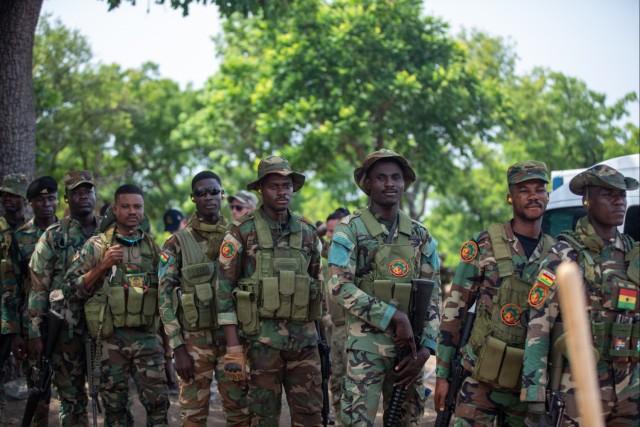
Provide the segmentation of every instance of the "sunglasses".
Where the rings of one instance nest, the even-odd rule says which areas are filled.
[[[241,211],[245,209],[246,209],[246,207],[242,205],[230,205],[230,210],[233,211]]]
[[[221,189],[217,187],[212,187],[206,188],[200,187],[193,190],[193,195],[196,197],[201,197],[205,196],[208,192],[209,195],[215,196],[220,194],[224,194],[224,190]]]

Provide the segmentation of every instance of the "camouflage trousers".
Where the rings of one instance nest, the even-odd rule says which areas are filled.
[[[383,395],[383,405],[386,412],[390,401],[396,376],[393,372],[395,359],[365,351],[349,349],[347,353],[347,375],[344,381],[344,385],[341,404],[341,417],[344,424],[350,426],[362,426],[373,427],[377,413],[380,396]],[[400,426],[417,426],[424,412],[426,397],[426,389],[422,380],[424,372],[424,368],[415,383],[408,388],[405,401],[401,410],[401,416],[396,425]]]
[[[60,404],[60,425],[64,427],[89,426],[87,411],[88,398],[85,384],[86,376],[86,364],[85,347],[81,335],[74,333],[69,336],[70,332],[63,327],[58,340],[58,344],[52,358],[52,365],[53,369],[52,384],[55,388]]]
[[[209,409],[210,389],[214,373],[222,400],[227,426],[251,426],[247,404],[247,391],[238,383],[227,379],[224,373],[224,363],[223,358],[226,350],[224,340],[213,340],[211,331],[203,331],[193,332],[183,331],[186,352],[193,357],[196,378],[186,382],[179,377],[180,390],[179,395],[179,401],[181,408],[181,419],[185,427],[206,425]]]
[[[291,414],[291,426],[304,427],[321,426],[322,397],[320,363],[319,355],[317,347],[313,346],[297,350],[280,350],[266,345],[257,341],[252,341],[249,345],[249,362],[251,369],[251,376],[248,399],[252,422],[252,426],[271,427],[279,426],[282,392],[283,386],[285,391]]]
[[[518,427],[523,426],[527,411],[528,405],[520,401],[520,391],[497,391],[487,384],[467,376],[461,387],[458,397],[455,412],[455,427],[472,426],[492,426],[497,416],[498,425]]]
[[[346,374],[346,367],[347,357],[345,349],[347,338],[347,331],[346,324],[333,325],[330,337],[332,368],[332,374],[330,378],[329,385],[331,396],[331,402],[335,416],[336,425],[341,425],[339,420],[340,416],[341,401],[343,385],[343,380]]]
[[[159,336],[141,329],[133,328],[115,328],[114,335],[102,342],[101,373],[101,380],[100,393],[105,411],[105,426],[130,426],[134,424],[129,409],[129,376],[132,375],[135,382],[140,402],[146,410],[146,426],[168,426],[167,414],[169,406],[169,393],[164,365],[164,352],[160,344]]]

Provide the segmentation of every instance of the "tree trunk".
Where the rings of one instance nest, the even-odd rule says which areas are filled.
[[[33,49],[36,28],[42,6],[44,0],[0,0],[0,178],[9,173],[25,173],[31,180],[35,172],[35,110],[32,73]]]

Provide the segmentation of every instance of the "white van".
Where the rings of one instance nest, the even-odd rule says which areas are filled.
[[[569,178],[565,182],[551,193],[547,209],[543,218],[542,228],[544,232],[554,237],[564,230],[571,230],[575,228],[577,220],[586,215],[586,210],[582,205],[582,196],[574,195],[569,189]],[[619,227],[620,231],[630,235],[636,241],[640,240],[640,191],[638,189],[631,191],[627,191],[627,210],[623,225]],[[610,159],[598,164],[605,164],[617,170],[626,176],[640,180],[640,154],[635,154]],[[582,171],[578,170],[576,174]]]

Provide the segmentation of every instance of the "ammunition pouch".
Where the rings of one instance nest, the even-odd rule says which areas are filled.
[[[412,287],[410,282],[397,282],[387,279],[383,279],[379,280],[369,281],[362,280],[359,284],[360,289],[364,292],[377,298],[405,313],[410,315],[410,306]]]
[[[516,391],[520,389],[521,377],[521,372],[523,364],[524,350],[525,349],[509,346],[504,342],[493,336],[489,336],[481,350],[472,373],[472,377],[477,380],[487,383],[499,390],[510,391]]]

